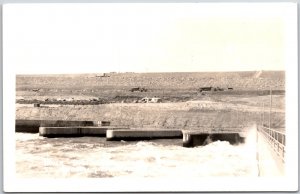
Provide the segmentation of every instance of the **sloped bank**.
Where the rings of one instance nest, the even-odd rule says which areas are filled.
[[[18,107],[16,110],[16,119],[29,120],[54,120],[77,121],[96,121],[103,120],[110,121],[111,125],[137,127],[143,127],[148,126],[160,128],[171,128],[194,129],[207,126],[212,127],[236,127],[248,125],[261,122],[262,116],[258,109],[251,110],[251,107],[246,106],[238,107],[223,106],[224,108],[218,105],[210,104],[199,106],[197,104],[179,103],[144,104],[125,104],[116,104],[91,105],[81,106],[65,106],[44,108],[32,107]],[[277,112],[272,114],[272,124],[284,128],[285,118],[284,112]],[[266,112],[265,119],[266,123],[268,116]]]

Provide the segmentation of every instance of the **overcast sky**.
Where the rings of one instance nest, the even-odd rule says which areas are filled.
[[[149,72],[164,71],[168,72],[181,71],[189,72],[196,71],[236,71],[259,70],[284,70],[286,65],[285,53],[287,48],[286,38],[289,34],[287,28],[291,15],[291,7],[287,4],[249,4],[245,3],[237,4],[230,3],[224,4],[206,4],[202,3],[194,4],[100,4],[26,4],[20,5],[14,4],[4,5],[4,65],[15,67],[18,74],[49,73],[76,73],[119,72]]]

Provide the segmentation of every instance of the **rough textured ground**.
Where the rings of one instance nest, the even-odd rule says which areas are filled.
[[[100,77],[95,74],[90,74],[66,75],[62,76],[52,75],[44,76],[46,75],[24,76],[21,75],[17,76],[17,90],[28,89],[29,85],[32,87],[38,87],[48,89],[59,89],[57,90],[75,88],[79,90],[83,87],[86,89],[95,89],[103,87],[110,87],[114,90],[117,88],[124,89],[139,86],[144,86],[151,89],[170,88],[174,89],[183,88],[195,88],[207,86],[232,87],[239,90],[252,89],[256,90],[259,89],[267,89],[271,86],[275,89],[284,89],[285,85],[285,71],[264,71],[257,77],[257,72],[253,72],[229,72],[191,73],[110,73],[108,77]]]
[[[269,107],[270,103],[269,88],[273,89],[272,104],[271,125],[275,128],[285,128],[285,121],[284,72],[263,72],[259,74],[255,72],[232,72],[228,73],[148,73],[144,74],[130,73],[112,73],[107,77],[100,77],[95,74],[81,75],[70,75],[26,76],[18,75],[16,88],[17,93],[16,119],[25,119],[100,120],[108,120],[113,125],[129,125],[135,127],[142,127],[146,126],[170,128],[180,128],[223,127],[234,127],[248,125],[255,123],[261,123],[264,117],[264,124],[269,126]],[[155,104],[132,103],[145,96],[152,97],[157,96],[163,98],[163,103]],[[233,91],[199,93],[198,89],[205,86],[222,87],[222,88],[233,87]],[[146,87],[148,92],[130,92],[131,87]],[[60,100],[59,105],[50,105],[44,101],[48,98]],[[34,108],[32,104],[24,105],[24,103],[31,103],[36,101],[42,103],[42,107]],[[71,105],[70,101],[82,102]],[[98,105],[87,105],[98,101]],[[263,115],[263,105],[265,109]]]
[[[230,87],[234,89],[232,91],[214,92],[214,95],[264,95],[268,94],[271,86],[274,94],[284,94],[285,82],[285,74],[282,70],[277,72],[263,72],[257,76],[257,72],[238,72],[204,73],[112,73],[107,77],[100,77],[96,74],[62,75],[38,75],[30,76],[18,75],[16,78],[16,86],[17,96],[21,96],[26,99],[39,99],[44,100],[47,98],[52,98],[56,99],[63,98],[73,98],[77,100],[99,99],[111,102],[133,102],[145,96],[152,97],[157,96],[161,98],[166,102],[184,102],[188,100],[200,100],[205,96],[198,92],[200,87],[218,87],[226,89]],[[149,91],[145,92],[130,92],[130,89],[135,87],[144,87]],[[40,89],[37,91],[33,90]]]
[[[253,124],[254,123],[262,123],[262,108],[252,105],[246,105],[242,103],[237,103],[209,101],[188,101],[190,102],[174,103],[144,104],[130,103],[119,103],[96,105],[75,105],[51,107],[43,107],[38,108],[30,107],[18,107],[16,111],[16,115],[18,119],[43,119],[76,120],[106,120],[111,121],[111,125],[126,125],[138,127],[149,126],[154,127],[177,128],[184,128],[215,127],[235,127]],[[285,124],[285,113],[283,109],[273,107],[272,116],[272,127],[280,128],[284,128]],[[265,124],[268,125],[269,119],[269,109],[265,109]]]

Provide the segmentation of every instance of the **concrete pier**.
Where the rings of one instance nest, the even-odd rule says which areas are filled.
[[[106,139],[107,141],[120,140],[141,140],[160,139],[178,138],[182,138],[182,130],[172,129],[126,129],[122,129],[118,130],[107,130],[106,135]]]
[[[94,121],[74,121],[70,120],[72,121],[64,120],[41,120],[41,127],[66,127],[83,126],[94,126]]]
[[[38,103],[34,103],[34,107],[40,107],[40,104]]]
[[[258,137],[257,148],[257,158],[258,162],[259,176],[264,177],[273,177],[284,176],[285,172],[285,167],[284,163],[273,151],[263,134],[259,133],[257,139]]]
[[[33,120],[17,119],[15,125],[15,132],[20,132],[35,133],[39,133],[39,127],[59,127],[78,126],[93,126],[95,122],[91,121],[76,121],[58,120]]]
[[[245,137],[239,133],[237,132],[223,132],[225,131],[219,132],[209,132],[189,131],[183,131],[183,147],[188,147],[203,146],[215,141],[227,141],[231,144],[235,144],[244,143],[245,141]]]
[[[109,121],[94,121],[94,126],[110,126],[111,122]]]
[[[41,121],[39,120],[16,120],[15,123],[15,132],[19,132],[34,133],[38,133],[40,125],[41,125]]]
[[[260,126],[258,126],[257,136],[257,144],[256,142],[257,150],[257,157],[259,172],[259,176],[266,177],[273,177],[284,176],[286,172],[285,173],[286,168],[285,163],[285,133],[278,131],[274,129],[271,129]]]
[[[111,130],[124,129],[124,127],[101,126],[91,127],[80,127],[76,126],[78,127],[40,127],[39,130],[39,134],[40,136],[49,137],[73,137],[92,136],[104,137],[106,136],[106,132],[107,130]]]

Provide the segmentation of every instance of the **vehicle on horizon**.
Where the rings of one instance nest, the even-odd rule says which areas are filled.
[[[147,92],[147,89],[143,87],[136,87],[129,90],[132,92],[137,92],[135,91],[142,92]]]

